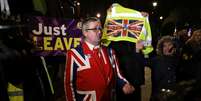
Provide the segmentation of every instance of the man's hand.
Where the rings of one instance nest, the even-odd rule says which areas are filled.
[[[140,12],[143,17],[145,17],[149,16],[149,13],[145,12],[141,11],[143,12]]]
[[[131,85],[128,83],[124,85],[122,89],[125,95],[126,94],[130,94],[134,92],[135,88]]]
[[[137,40],[136,45],[136,53],[139,53],[141,49],[142,50],[144,48],[144,44],[143,41],[139,40]]]

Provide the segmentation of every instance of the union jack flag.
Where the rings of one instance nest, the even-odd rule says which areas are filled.
[[[142,29],[144,22],[145,21],[136,20],[122,19],[116,20],[112,19],[110,19],[108,20],[107,29],[107,36],[118,37],[125,37],[138,38],[142,30]]]

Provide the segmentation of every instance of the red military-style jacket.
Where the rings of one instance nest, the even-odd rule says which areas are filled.
[[[110,101],[111,99],[111,90],[115,88],[116,84],[115,85],[116,80],[119,87],[121,87],[127,82],[125,78],[122,77],[119,71],[118,67],[118,63],[115,56],[114,51],[103,46],[100,47],[94,50],[90,49],[89,44],[85,42],[83,42],[80,46],[74,49],[68,50],[67,54],[66,67],[65,71],[64,84],[66,99],[69,101]]]

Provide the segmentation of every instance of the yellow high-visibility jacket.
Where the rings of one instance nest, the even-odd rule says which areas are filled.
[[[8,87],[7,91],[8,89],[9,100],[12,101],[24,101],[24,95],[23,97],[24,93],[23,95],[23,89],[15,86],[13,84],[9,83],[8,82]],[[22,86],[22,85],[21,84],[21,86]]]
[[[107,14],[104,26],[102,40],[103,40],[103,44],[107,45],[106,46],[110,44],[111,41],[124,41],[137,42],[137,40],[141,40],[144,44],[144,49],[141,51],[146,55],[153,51],[152,43],[152,39],[151,30],[148,18],[148,16],[146,17],[142,16],[142,14],[138,11],[132,9],[126,8],[122,6],[117,3],[115,3],[107,10]]]

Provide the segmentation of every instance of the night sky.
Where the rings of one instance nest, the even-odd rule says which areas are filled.
[[[133,9],[140,11],[144,11],[149,13],[150,17],[149,18],[152,25],[153,32],[156,33],[161,32],[161,30],[165,30],[168,33],[170,33],[174,31],[175,24],[177,26],[184,26],[187,22],[187,24],[192,25],[195,23],[201,23],[200,21],[201,17],[201,6],[197,6],[201,4],[201,0],[86,0],[80,0],[80,6],[81,10],[80,15],[81,17],[92,16],[96,16],[97,13],[101,13],[102,16],[100,17],[104,18],[107,8],[109,8],[112,3],[116,2],[120,4],[125,7]],[[155,7],[152,6],[153,1],[155,1],[159,4]],[[161,21],[158,17],[163,16],[163,18]],[[169,27],[168,23],[171,23],[170,27]]]
[[[112,4],[113,3],[118,3],[125,7],[133,9],[140,11],[144,11],[149,13],[150,16],[149,16],[151,24],[155,27],[157,27],[155,29],[160,29],[160,27],[164,27],[167,23],[171,22],[175,25],[179,24],[183,25],[186,23],[194,24],[195,23],[201,23],[200,21],[201,17],[201,8],[200,3],[201,5],[201,0],[43,0],[47,2],[46,3],[47,8],[47,12],[45,16],[52,17],[58,17],[71,19],[89,16],[96,16],[97,12],[101,14],[101,18],[105,19],[104,18],[106,15],[106,11]],[[10,5],[11,13],[13,14],[24,13],[28,13],[30,14],[33,10],[33,5],[31,0],[21,0],[16,2],[16,0],[8,0]],[[75,14],[79,12],[77,12],[73,13],[72,6],[75,1],[80,2],[80,10],[79,14]],[[156,1],[159,5],[155,7],[152,6],[153,1]],[[162,20],[159,19],[160,16],[164,16]],[[168,29],[172,30],[172,27]]]
[[[157,13],[159,15],[168,16],[170,12],[171,10],[172,12],[175,8],[188,9],[200,9],[200,6],[198,6],[196,7],[195,5],[201,4],[201,0],[87,0],[80,0],[81,12],[82,15],[89,13],[92,15],[97,12],[101,12],[104,13],[107,8],[114,2],[120,3],[122,5],[126,7],[141,11],[145,11],[150,13],[153,12]],[[153,1],[157,1],[158,2],[158,6],[154,8],[152,5],[152,3]],[[196,12],[199,13],[201,12]]]

